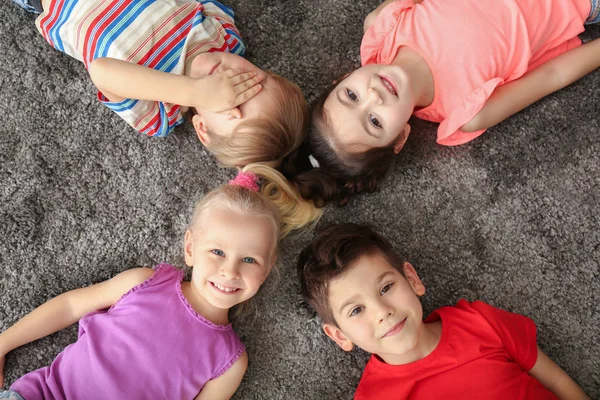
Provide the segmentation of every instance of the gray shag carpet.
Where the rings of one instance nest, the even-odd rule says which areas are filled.
[[[600,69],[581,81],[549,97],[495,127],[470,144],[451,148],[435,145],[435,125],[415,120],[410,140],[377,193],[359,196],[344,208],[329,207],[320,225],[345,221],[373,223],[419,271],[428,289],[422,300],[425,313],[463,298],[478,299],[530,317],[537,323],[540,346],[594,398],[600,398]],[[82,65],[48,46],[34,27],[34,17],[5,0],[0,3],[0,107],[2,137],[0,144],[0,331],[5,329],[41,303],[65,291],[105,280],[129,267],[152,266],[163,260],[183,267],[182,240],[193,201],[234,174],[220,167],[196,139],[191,127],[181,127],[164,139],[142,137],[96,100],[94,88]],[[280,281],[258,294],[259,313],[255,321],[235,326],[249,349],[250,367],[235,399],[351,399],[368,356],[359,350],[346,354],[322,335],[318,323],[301,304],[295,272],[295,257],[312,235],[285,238],[280,247]],[[232,0],[239,27],[247,43],[249,60],[298,82],[309,100],[313,100],[335,76],[358,66],[362,19],[379,1],[304,0],[300,1]],[[9,353],[5,370],[8,384],[27,372],[48,364],[66,345],[77,339],[75,326]],[[582,37],[587,40],[600,36],[600,27],[590,27]]]

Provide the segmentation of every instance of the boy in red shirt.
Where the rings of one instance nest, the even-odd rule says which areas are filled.
[[[585,399],[589,398],[575,382],[537,347],[535,323],[529,318],[498,309],[480,301],[470,302],[461,299],[455,306],[441,307],[423,321],[423,309],[418,297],[425,293],[425,288],[412,265],[401,261],[388,241],[367,226],[341,223],[321,232],[299,256],[298,267],[303,297],[321,318],[325,333],[346,352],[355,345],[372,354],[355,394],[355,399],[474,399]]]

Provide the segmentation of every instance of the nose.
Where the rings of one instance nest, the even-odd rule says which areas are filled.
[[[375,305],[376,317],[379,323],[385,321],[388,317],[393,315],[394,311],[393,307],[386,302],[380,301]]]
[[[374,102],[375,104],[379,105],[383,104],[383,99],[379,90],[380,89],[373,87],[375,86],[370,86],[368,89],[368,96],[369,100]]]
[[[219,271],[220,275],[227,279],[231,280],[235,280],[240,278],[240,276],[238,267],[238,263],[234,260],[227,260],[223,262]]]

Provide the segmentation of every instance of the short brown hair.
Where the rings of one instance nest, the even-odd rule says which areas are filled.
[[[298,148],[305,138],[308,125],[308,107],[301,90],[298,85],[272,72],[266,71],[270,79],[276,84],[275,99],[276,109],[265,118],[251,120],[240,124],[231,136],[223,137],[207,132],[211,139],[210,150],[220,163],[229,167],[242,167],[251,163],[263,162],[272,167],[278,167],[284,158]]]
[[[300,254],[297,266],[302,296],[321,319],[322,323],[336,324],[329,301],[329,286],[330,282],[347,272],[362,256],[380,254],[395,268],[404,276],[403,267],[403,261],[394,250],[390,242],[381,235],[375,232],[369,225],[346,223],[333,225],[319,233],[307,247]]]

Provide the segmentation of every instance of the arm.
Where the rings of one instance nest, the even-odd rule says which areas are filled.
[[[246,351],[244,351],[237,361],[222,375],[219,377],[206,383],[202,390],[195,398],[195,400],[227,400],[231,398],[239,386],[247,368],[248,362],[248,356]]]
[[[493,126],[542,98],[558,90],[563,88],[585,76],[600,66],[600,40],[597,39],[569,51],[547,62],[516,80],[500,86],[494,91],[484,106],[475,117],[460,129],[465,132],[473,132]]]
[[[366,32],[376,19],[382,9],[393,2],[398,1],[396,0],[386,0],[375,9],[368,14],[364,21],[363,30],[363,32]],[[417,4],[421,3],[424,0],[413,0],[414,3]]]
[[[123,272],[111,279],[89,287],[73,290],[60,295],[39,306],[1,334],[0,335],[0,367],[4,365],[4,358],[7,353],[20,346],[56,332],[73,324],[89,312],[108,308],[119,300],[121,296],[132,288],[149,278],[154,272],[148,268],[138,268]],[[3,368],[0,368],[0,387],[3,385]]]
[[[544,353],[538,347],[537,351],[538,353],[537,360],[534,366],[528,373],[535,378],[559,398],[565,400],[590,399],[576,382]]]
[[[89,74],[94,84],[109,100],[117,102],[128,98],[142,100],[166,102],[183,106],[200,108],[215,112],[222,112],[233,108],[243,103],[258,93],[262,88],[259,83],[265,76],[253,71],[248,72],[232,69],[224,72],[211,74],[197,79],[187,76],[158,71],[148,67],[116,59],[103,57],[93,60],[89,66]]]

